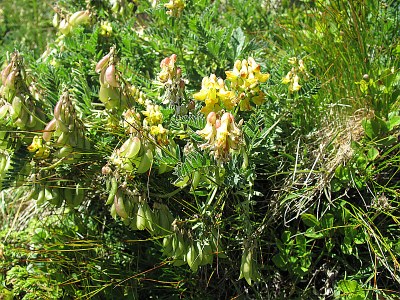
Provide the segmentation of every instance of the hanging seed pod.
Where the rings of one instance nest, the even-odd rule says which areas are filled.
[[[18,71],[14,70],[10,72],[6,79],[4,83],[4,86],[10,89],[15,89],[15,80],[18,74]]]
[[[116,212],[120,217],[125,219],[129,217],[128,213],[126,210],[124,202],[124,197],[123,193],[119,190],[117,190],[117,192],[114,198],[114,203]]]
[[[110,60],[111,55],[109,52],[108,54],[104,56],[100,59],[96,65],[95,69],[96,73],[99,73],[103,70]]]
[[[46,142],[50,142],[51,138],[56,127],[56,119],[52,119],[46,126],[43,132],[43,138]]]
[[[62,146],[68,143],[69,139],[69,136],[70,134],[66,132],[62,132],[57,139],[57,143],[58,145],[62,145]]]
[[[52,22],[53,27],[57,28],[59,24],[59,22],[60,22],[58,13],[55,13],[53,17]]]
[[[29,117],[26,125],[28,129],[34,129],[38,123],[36,117],[31,113],[29,113]]]
[[[112,65],[108,66],[105,72],[105,80],[110,86],[115,87],[119,87],[119,85],[117,81],[116,74],[116,69],[114,64],[110,64]]]
[[[145,212],[142,204],[140,202],[138,205],[137,219],[136,223],[138,230],[143,230],[145,229],[147,225],[146,221]]]
[[[186,259],[189,266],[193,272],[196,272],[198,268],[199,264],[199,262],[197,248],[193,242],[192,242],[188,249],[188,251],[186,255]]]
[[[70,155],[73,151],[73,149],[72,147],[68,145],[64,145],[64,146],[55,152],[54,155],[60,158],[66,157]]]
[[[153,153],[151,149],[147,149],[146,151],[141,158],[140,162],[137,169],[137,172],[140,174],[147,172],[151,167],[153,160]]]
[[[61,116],[62,102],[60,99],[56,104],[54,110],[54,115],[55,119],[60,120],[61,118]]]
[[[4,120],[10,109],[10,105],[8,103],[4,104],[4,105],[0,107],[0,123],[3,119]]]
[[[109,192],[109,195],[106,202],[106,205],[112,204],[113,202],[118,189],[118,183],[115,177],[111,177],[111,188]]]
[[[1,75],[2,82],[4,85],[6,81],[8,76],[10,73],[13,66],[13,63],[11,62],[2,70]]]
[[[89,21],[90,11],[88,10],[84,10],[86,11],[80,11],[73,13],[69,19],[69,23],[73,26],[76,26],[84,24],[88,22]]]
[[[146,221],[146,225],[147,229],[151,232],[155,231],[154,230],[155,225],[152,223],[154,223],[153,218],[153,213],[146,200],[142,204],[144,212],[144,214]]]
[[[62,34],[67,35],[71,30],[71,25],[66,19],[62,19],[59,24],[59,29]]]
[[[20,114],[18,118],[14,121],[14,125],[20,128],[21,129],[25,129],[27,125],[29,119],[29,115],[27,111],[24,109],[22,109]]]
[[[62,132],[65,133],[69,133],[70,131],[68,126],[61,120],[56,120],[57,128],[58,129]]]
[[[18,118],[20,116],[22,109],[23,104],[23,100],[19,96],[15,96],[12,101],[12,106],[13,112],[11,117],[14,119]]]

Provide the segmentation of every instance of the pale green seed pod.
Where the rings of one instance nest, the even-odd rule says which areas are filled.
[[[125,219],[129,217],[128,213],[126,210],[124,200],[124,196],[122,192],[118,190],[114,198],[114,203],[116,212],[120,217]]]
[[[143,230],[145,229],[147,225],[146,221],[145,214],[143,207],[141,203],[139,203],[138,206],[137,218],[137,222],[136,222],[138,230]]]

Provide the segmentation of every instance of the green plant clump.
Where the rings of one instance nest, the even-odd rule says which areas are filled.
[[[0,10],[0,191],[0,280],[0,299],[398,299],[400,295],[399,259],[400,247],[399,207],[400,185],[400,74],[399,4],[395,1],[366,1],[134,0],[61,0],[53,2],[5,0]]]

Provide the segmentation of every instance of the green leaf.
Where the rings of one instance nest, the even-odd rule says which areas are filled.
[[[389,121],[387,123],[388,129],[391,130],[395,128],[395,127],[400,125],[400,116],[396,115],[394,116],[390,116],[389,114]]]
[[[364,153],[359,153],[357,154],[356,163],[358,168],[362,170],[366,168],[368,161],[368,160]]]
[[[283,243],[285,243],[285,244],[289,242],[290,241],[291,233],[290,231],[284,231],[282,234],[281,238]]]
[[[338,282],[338,289],[344,294],[341,294],[342,298],[340,299],[353,300],[361,300],[366,299],[366,295],[364,290],[362,288],[357,281],[353,280],[342,280]]]
[[[379,137],[383,135],[388,132],[389,129],[385,121],[377,117],[373,119],[367,120],[363,120],[362,123],[365,133],[370,139],[374,139]]]
[[[176,186],[180,188],[181,188],[185,187],[188,183],[190,178],[189,176],[185,176],[182,180],[179,180],[179,179],[173,183]]]
[[[272,259],[273,263],[279,268],[283,270],[286,270],[286,267],[287,263],[286,262],[281,255],[282,254],[278,254],[272,257]]]
[[[379,153],[379,152],[375,147],[371,147],[368,151],[367,156],[369,161],[373,161],[374,160],[378,157]]]
[[[245,35],[243,31],[240,27],[238,27],[233,31],[232,35],[230,44],[231,43],[233,45],[234,49],[234,54],[235,58],[236,58],[241,55],[241,53],[244,47],[245,41]]]
[[[386,137],[380,140],[379,139],[378,145],[385,147],[390,147],[396,145],[397,143],[398,142],[396,137],[391,135],[390,135]]]
[[[342,181],[350,181],[351,177],[349,168],[342,165],[339,165],[335,170],[335,174],[336,178],[337,178]]]
[[[353,280],[342,280],[338,282],[338,287],[342,292],[347,293],[352,293],[356,292],[358,288],[358,284],[357,281]]]
[[[352,254],[353,252],[352,242],[352,238],[351,238],[347,235],[346,235],[343,240],[343,243],[339,245],[341,249],[344,254]]]
[[[320,221],[321,227],[323,229],[332,229],[334,224],[334,218],[333,214],[329,213],[327,213],[322,217]],[[325,230],[321,233],[325,236],[329,236],[331,232],[331,230]]]
[[[368,92],[368,86],[369,86],[367,82],[365,80],[361,80],[361,81],[357,83],[360,85],[360,91],[365,94],[366,93]]]
[[[305,214],[301,215],[301,217],[302,220],[306,226],[311,227],[318,226],[320,224],[317,218],[312,214]]]
[[[298,254],[299,258],[300,257],[307,255],[306,246],[306,239],[304,235],[301,234],[296,236],[296,247],[299,253]]]
[[[317,239],[323,238],[324,236],[322,232],[316,232],[314,227],[310,227],[312,228],[307,229],[305,233],[305,236],[310,238]]]

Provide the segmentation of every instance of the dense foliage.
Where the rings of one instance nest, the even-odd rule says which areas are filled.
[[[397,299],[400,295],[399,258],[400,246],[399,208],[400,42],[399,4],[395,1],[293,1],[211,0],[129,1],[59,0],[52,6],[45,1],[6,1],[0,10],[1,74],[0,102],[1,270],[0,299],[237,299]]]

